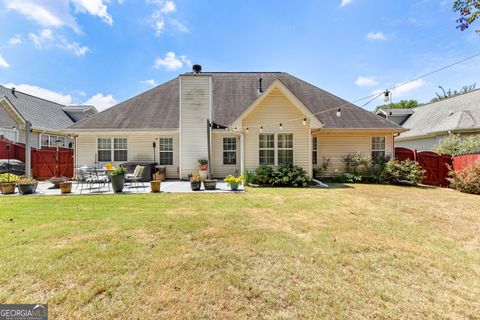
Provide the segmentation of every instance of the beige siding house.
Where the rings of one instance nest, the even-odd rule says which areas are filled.
[[[197,70],[183,74],[176,78],[98,114],[73,125],[67,131],[76,136],[76,166],[97,164],[147,161],[159,163],[167,168],[167,178],[186,178],[189,174],[198,171],[198,159],[208,159],[210,174],[217,179],[230,174],[241,174],[246,170],[253,170],[261,165],[276,167],[288,162],[301,166],[311,175],[322,159],[330,159],[332,166],[330,172],[342,169],[341,156],[351,152],[359,152],[369,155],[394,155],[393,135],[406,131],[399,126],[286,73],[278,72],[201,72]]]

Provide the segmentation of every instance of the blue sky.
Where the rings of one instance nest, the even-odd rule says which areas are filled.
[[[124,100],[189,70],[192,63],[200,63],[205,71],[285,71],[348,100],[355,100],[468,56],[480,52],[480,36],[470,29],[462,33],[455,28],[455,14],[451,12],[452,1],[419,0],[415,1],[346,0],[302,1],[147,0],[0,0],[0,83],[66,104],[91,103],[102,109]],[[438,85],[454,89],[476,82],[479,86],[480,57],[465,63],[403,87],[392,94],[394,101],[410,98],[426,101],[434,96]],[[368,109],[382,103],[380,99],[368,105]]]

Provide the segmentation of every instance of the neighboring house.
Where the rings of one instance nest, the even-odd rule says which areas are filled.
[[[61,131],[78,121],[84,119],[97,113],[97,110],[91,106],[66,106],[40,98],[8,88],[0,86],[0,135],[15,142],[25,143],[25,127],[26,121],[31,122],[31,132],[29,139],[31,146],[37,148],[55,146],[55,141],[59,140],[62,141],[64,146],[68,147],[73,140],[66,133]]]
[[[77,135],[76,152],[76,166],[113,162],[117,163],[137,161],[155,161],[167,167],[167,178],[186,178],[190,173],[198,171],[198,160],[210,158],[210,170],[213,177],[221,178],[229,174],[243,173],[245,169],[252,170],[261,165],[278,166],[289,161],[302,167],[311,175],[314,167],[324,159],[329,158],[332,164],[330,171],[343,169],[342,156],[351,152],[358,152],[376,157],[387,155],[393,156],[393,136],[405,129],[295,77],[283,72],[199,72],[198,67],[193,73],[187,73],[71,126],[67,131]]]
[[[404,147],[421,151],[431,151],[450,133],[463,135],[476,134],[480,134],[480,90],[477,90],[450,98],[411,109],[381,109],[377,111],[378,115],[386,117],[386,119],[400,124],[408,130],[395,138],[395,147]],[[412,113],[410,115],[407,110]]]

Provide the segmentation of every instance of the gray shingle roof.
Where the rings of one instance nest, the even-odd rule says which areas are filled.
[[[403,126],[411,130],[401,134],[398,138],[406,138],[444,132],[460,130],[480,130],[480,90],[476,90],[469,93],[421,106],[414,109],[414,113],[407,119]]]
[[[321,112],[317,117],[327,128],[386,129],[401,129],[401,127],[385,119],[333,95],[289,74],[280,72],[214,72],[210,74],[212,78],[213,112],[214,122],[225,125],[229,125],[243,113],[257,98],[258,79],[262,77],[264,90],[275,80],[279,79],[313,114]],[[171,129],[179,127],[179,77],[165,83],[76,124],[70,127],[74,129]],[[336,115],[337,106],[342,106],[342,115],[339,119]]]
[[[23,117],[23,118],[32,123],[33,128],[37,128],[55,130],[65,129],[66,128],[74,123],[70,117],[62,110],[65,106],[60,104],[17,91],[16,90],[14,95],[10,89],[0,85],[0,98],[6,97],[15,108]]]
[[[396,116],[400,116],[413,114],[414,113],[414,109],[406,108],[381,108],[376,112],[382,112],[387,115]]]

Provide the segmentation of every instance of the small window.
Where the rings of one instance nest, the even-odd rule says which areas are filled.
[[[41,134],[40,143],[40,144],[42,148],[47,147],[57,147],[57,145],[56,143],[58,140],[61,141],[60,147],[66,147],[68,146],[67,142],[67,138],[62,136],[58,136],[45,134]]]
[[[125,138],[114,138],[114,160],[115,162],[126,161],[128,160],[128,152],[127,139]]]
[[[112,160],[112,150],[111,139],[109,138],[98,138],[97,142],[98,148],[98,161],[101,162],[111,162]]]
[[[262,165],[275,165],[275,135],[273,134],[259,134],[259,164]]]
[[[226,165],[236,165],[237,151],[237,141],[236,137],[224,137],[223,140],[223,164]]]
[[[312,163],[313,165],[317,165],[318,161],[318,157],[317,148],[318,148],[317,141],[317,137],[313,137],[312,140]]]
[[[286,163],[293,163],[293,134],[289,133],[281,133],[283,134],[278,134],[277,138],[278,138],[277,144],[278,152],[278,165],[282,165]]]
[[[44,147],[48,147],[50,146],[49,141],[49,135],[42,134],[41,137],[41,145],[42,149]]]
[[[376,163],[385,159],[386,152],[385,151],[385,137],[372,137],[372,150],[371,157],[373,162]]]
[[[162,165],[173,165],[173,138],[159,138],[159,153],[160,151],[159,158],[159,164]]]

